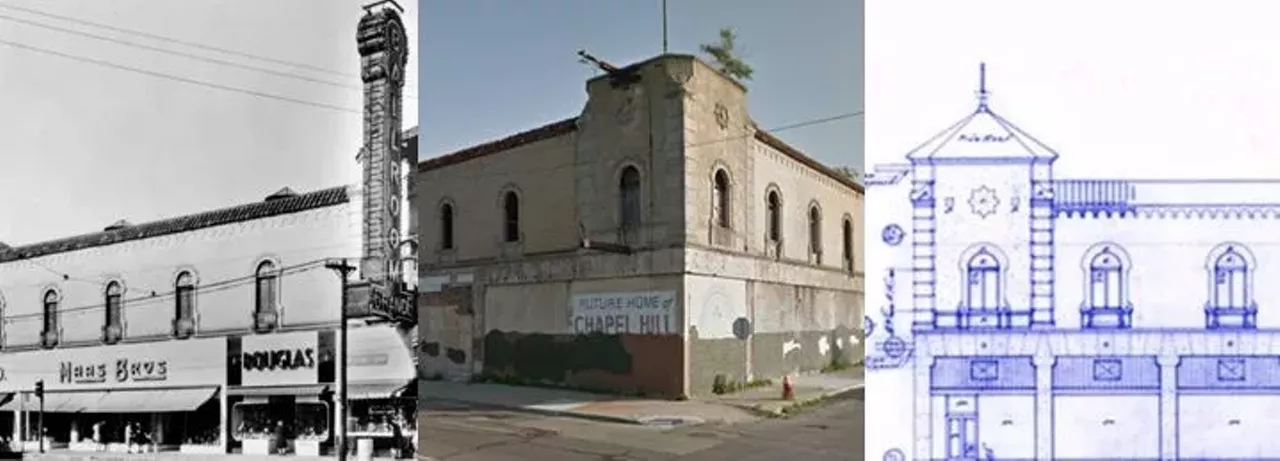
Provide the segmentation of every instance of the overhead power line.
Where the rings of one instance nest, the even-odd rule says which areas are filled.
[[[825,124],[846,119],[854,118],[863,115],[865,111],[858,111],[802,121],[771,128],[758,130],[768,133],[776,133],[806,127]],[[576,161],[554,164],[521,170],[521,174],[528,176],[534,176],[542,174],[547,174],[576,167]],[[685,148],[690,148],[730,141],[745,139],[755,135],[752,133],[740,135],[736,135],[698,143],[686,144]],[[484,173],[473,175],[467,175],[467,179],[472,181],[489,177],[508,175],[507,171],[506,172]],[[419,160],[420,164],[431,159]]]
[[[243,276],[236,277],[198,285],[195,292],[197,296],[236,288],[255,283],[258,277],[256,273]],[[121,300],[122,309],[136,309],[155,302],[172,298],[176,293],[176,289],[171,289],[153,294],[149,293],[140,296],[136,296]],[[287,266],[277,270],[277,275],[282,277],[324,268],[325,259],[318,259],[291,266]],[[59,306],[57,310],[57,314],[65,314],[105,309],[105,302],[96,302],[87,304],[67,307]],[[38,311],[27,314],[8,315],[4,319],[9,320],[42,317],[45,313]]]
[[[244,52],[155,34],[98,22],[90,21],[68,16],[51,13],[32,8],[17,6],[4,2],[0,2],[0,8],[22,12],[30,14],[69,22],[135,36],[224,54],[254,60],[346,77],[358,77],[358,74],[340,71],[332,69]]]
[[[856,117],[863,115],[865,111],[856,111],[827,117],[803,121],[768,129],[758,130],[771,134],[799,128],[808,127]],[[754,133],[748,133],[696,143],[686,145],[686,147],[696,147],[743,139],[754,136]]]
[[[247,89],[187,78],[170,74],[123,65],[108,61],[78,56],[17,42],[0,39],[0,44],[35,52],[59,57],[84,63],[93,64],[133,73],[225,91],[239,93],[262,98],[346,113],[361,114],[361,110],[352,108],[288,97]]]
[[[207,57],[185,52],[129,41],[94,33],[58,26],[7,15],[0,14],[0,19],[58,32],[126,46],[163,54],[182,57],[199,61],[267,74],[292,79],[356,91],[363,90],[360,85],[338,82],[287,72],[215,58]],[[406,85],[406,96],[416,99],[416,92],[412,85]],[[8,8],[26,11],[27,9],[13,7],[0,3],[0,8]],[[359,77],[353,74],[340,74],[350,79]]]
[[[127,46],[164,54],[173,55],[215,64],[238,68],[288,78],[347,89],[358,88],[352,85],[315,78],[287,72],[283,72],[256,66],[248,65],[222,59],[210,58],[173,50],[131,42],[101,35],[41,23],[11,16],[0,14],[0,19],[25,24],[31,26]]]

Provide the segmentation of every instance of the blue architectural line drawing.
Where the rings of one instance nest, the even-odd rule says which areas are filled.
[[[1069,460],[1280,459],[1280,308],[1266,302],[1280,299],[1280,285],[1265,280],[1280,278],[1280,266],[1266,265],[1280,254],[1280,180],[1198,179],[1065,179],[1053,175],[1060,154],[994,111],[987,91],[985,65],[980,70],[977,107],[967,116],[910,152],[903,163],[876,165],[867,178],[869,208],[888,211],[868,214],[871,229],[880,229],[886,277],[883,286],[868,286],[868,295],[885,301],[877,316],[867,321],[869,384],[886,383],[909,390],[894,407],[911,409],[909,417],[877,424],[900,425],[892,436],[867,440],[884,459],[931,460]]]
[[[867,355],[865,362],[865,367],[871,369],[881,369],[898,368],[904,366],[911,358],[911,344],[897,334],[894,322],[896,314],[896,305],[895,294],[898,270],[890,268],[885,271],[883,279],[884,287],[884,305],[880,310],[882,321],[879,330],[883,331],[883,339],[873,342],[872,353]],[[872,337],[876,332],[876,328],[870,326],[866,331],[866,337]],[[874,320],[868,316],[868,325],[875,325]]]

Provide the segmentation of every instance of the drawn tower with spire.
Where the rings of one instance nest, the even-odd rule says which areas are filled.
[[[913,329],[918,332],[939,329],[1008,329],[1053,326],[1054,292],[1053,284],[1054,268],[1052,194],[1052,169],[1057,153],[991,110],[985,63],[980,68],[976,110],[910,152],[912,221],[911,244],[912,263]]]

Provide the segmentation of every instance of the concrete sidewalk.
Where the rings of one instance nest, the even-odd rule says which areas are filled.
[[[793,378],[795,400],[782,400],[780,383],[732,394],[699,400],[681,401],[630,398],[569,390],[514,386],[483,383],[462,383],[443,381],[419,381],[419,395],[430,399],[512,411],[581,418],[615,423],[653,425],[681,425],[713,422],[731,424],[754,421],[762,414],[781,415],[791,408],[860,389],[864,384],[862,368],[828,374],[801,375]]]
[[[865,385],[865,372],[861,366],[852,369],[829,373],[799,375],[792,377],[794,398],[790,400],[782,399],[781,381],[775,382],[770,386],[758,387],[735,393],[716,397],[713,401],[771,416],[782,416],[796,408],[810,405],[819,401],[840,396],[863,389]]]

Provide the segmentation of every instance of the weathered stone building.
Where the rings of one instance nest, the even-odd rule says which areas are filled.
[[[862,318],[862,186],[760,130],[748,117],[746,89],[692,56],[665,55],[617,70],[587,82],[588,99],[581,115],[419,163],[417,194],[420,220],[420,375],[465,380],[478,375],[672,396],[709,394],[716,374],[732,380],[769,377],[862,357],[860,342],[855,335]]]

